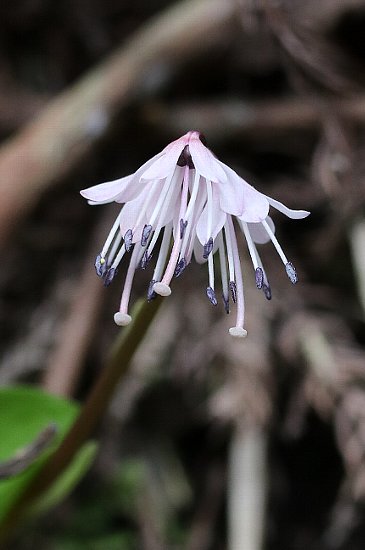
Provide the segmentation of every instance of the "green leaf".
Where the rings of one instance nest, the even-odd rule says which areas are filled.
[[[84,475],[92,464],[98,449],[98,444],[94,441],[89,441],[81,447],[68,468],[63,472],[53,484],[39,499],[32,507],[30,511],[31,515],[45,512],[63,500],[71,492],[78,482]]]
[[[57,426],[57,433],[53,445],[45,450],[27,470],[9,479],[0,481],[0,524],[9,510],[41,467],[52,450],[57,447],[76,417],[79,409],[77,404],[68,400],[48,394],[34,387],[20,386],[0,388],[0,462],[11,459],[19,450],[32,443],[37,437],[51,422]]]

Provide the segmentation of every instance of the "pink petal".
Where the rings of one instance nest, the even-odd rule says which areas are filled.
[[[223,183],[220,182],[216,184],[218,188],[220,205],[221,209],[230,214],[237,216],[242,213],[244,204],[244,186],[242,183],[242,179],[230,168],[223,163],[218,161],[220,165],[225,172],[227,177],[227,181]]]
[[[270,238],[264,227],[261,223],[247,223],[249,231],[253,241],[258,244],[264,244],[270,241]],[[275,226],[273,220],[268,216],[266,220],[271,229],[275,234]]]
[[[246,222],[255,223],[259,222],[263,220],[267,217],[269,210],[269,204],[268,200],[265,195],[259,192],[253,187],[242,179],[244,186],[244,207],[242,212],[239,218]]]
[[[204,248],[197,238],[194,241],[194,248],[193,246],[194,252],[194,256],[197,263],[200,264],[207,262],[207,261],[208,260],[203,257],[204,252]],[[212,252],[213,255],[218,249],[219,244],[215,240]]]
[[[91,201],[95,204],[103,204],[111,202],[115,200],[126,188],[133,178],[134,174],[115,180],[99,184],[86,189],[80,191],[80,194],[85,198]]]
[[[205,147],[198,137],[193,136],[189,141],[189,149],[195,168],[202,176],[211,181],[216,182],[227,182],[227,177],[219,162],[209,149]]]
[[[169,176],[173,172],[178,160],[181,153],[186,144],[184,140],[181,138],[170,144],[150,166],[145,170],[141,176],[141,180],[163,179]]]
[[[212,232],[208,233],[208,204],[207,202],[198,220],[196,230],[198,238],[202,245],[206,244],[210,238],[215,239],[218,234],[221,230],[226,220],[226,214],[220,207],[220,206],[217,194],[213,192],[212,211],[212,224],[211,231]]]
[[[92,202],[94,204],[103,204],[114,201],[120,203],[128,202],[138,196],[145,186],[145,182],[140,182],[140,175],[159,158],[162,154],[161,152],[150,159],[145,163],[134,173],[125,177],[99,184],[95,186],[80,191],[81,195]]]
[[[132,242],[136,242],[140,240],[143,228],[147,221],[144,216],[136,228],[135,226],[145,198],[144,193],[133,200],[128,202],[123,207],[121,212],[120,223],[120,230],[123,237],[129,229],[133,229],[133,238]]]
[[[302,219],[306,217],[310,214],[310,212],[303,210],[297,210],[291,209],[286,206],[282,203],[270,197],[266,197],[270,205],[290,218],[295,219]]]

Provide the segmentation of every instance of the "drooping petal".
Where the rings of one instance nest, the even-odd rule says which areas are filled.
[[[156,223],[162,227],[166,225],[173,219],[176,214],[176,211],[178,207],[178,199],[180,195],[181,191],[181,183],[177,181],[178,179],[177,174],[174,174],[174,179],[171,184],[172,186],[172,191],[166,199],[168,202],[161,206],[161,210],[162,214],[158,215]],[[164,187],[162,180],[158,180],[156,183],[156,188],[151,199],[147,208],[147,219],[150,220],[158,200]]]
[[[152,165],[149,166],[147,170],[145,170],[141,176],[142,181],[158,179],[163,179],[169,176],[173,171],[177,164],[177,162],[182,151],[186,144],[184,140],[180,139],[170,144],[169,148],[164,150],[159,158],[154,161]]]
[[[204,177],[209,180],[215,182],[227,182],[227,177],[219,162],[209,149],[205,147],[198,137],[198,132],[197,135],[192,137],[189,141],[189,149],[195,169]]]
[[[220,205],[222,210],[229,214],[236,216],[240,215],[242,213],[244,205],[244,186],[242,183],[242,179],[238,176],[236,172],[222,162],[217,161],[224,171],[227,177],[227,181],[223,182],[219,182],[215,184],[218,188]]]
[[[140,181],[141,174],[159,158],[163,154],[160,152],[145,163],[134,173],[119,179],[106,182],[97,185],[80,191],[81,195],[86,198],[94,204],[104,204],[114,201],[120,203],[128,202],[138,196],[147,183]]]
[[[249,230],[250,234],[253,241],[257,244],[265,244],[271,240],[269,235],[261,223],[247,223]],[[267,216],[266,220],[273,233],[275,233],[275,226],[273,221],[271,217]]]
[[[292,219],[302,219],[306,217],[310,214],[310,212],[305,210],[297,210],[291,209],[286,206],[282,203],[268,196],[266,197],[270,205],[287,216]]]
[[[209,209],[209,203],[207,202],[198,220],[196,229],[198,238],[201,244],[205,245],[211,237],[214,241],[217,235],[221,230],[226,220],[227,215],[220,207],[219,200],[217,194],[213,192],[213,198],[211,206],[212,211],[211,212],[212,221],[211,226],[211,230],[209,231],[208,223]]]
[[[131,229],[133,232],[132,242],[134,243],[140,240],[142,234],[143,228],[147,221],[146,217],[144,215],[138,224],[138,227],[136,227],[136,223],[138,220],[140,212],[143,206],[145,198],[143,194],[125,204],[122,209],[120,219],[120,230],[123,237],[127,231]]]
[[[116,180],[110,181],[96,185],[80,191],[80,194],[94,204],[103,204],[111,202],[115,200],[121,192],[123,192],[135,175],[133,174]]]
[[[269,210],[269,202],[265,195],[259,192],[253,187],[242,179],[242,182],[244,186],[244,193],[243,210],[239,218],[249,223],[255,223],[259,222],[263,220],[267,217]]]
[[[207,262],[207,258],[204,258],[204,248],[203,246],[198,239],[199,238],[195,238],[193,247],[194,255],[196,262],[200,264]],[[219,243],[218,239],[216,239],[211,254],[216,254],[214,253],[218,250],[219,244]]]

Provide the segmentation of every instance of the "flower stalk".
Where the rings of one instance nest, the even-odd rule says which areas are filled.
[[[78,417],[59,446],[46,463],[11,510],[5,522],[0,528],[0,539],[1,543],[10,536],[28,509],[44,491],[48,489],[57,478],[69,465],[79,449],[93,434],[105,412],[113,396],[117,384],[121,381],[128,371],[134,354],[145,335],[160,306],[161,300],[155,300],[150,304],[142,300],[136,303],[133,313],[133,322],[118,335],[106,364],[85,402]]]

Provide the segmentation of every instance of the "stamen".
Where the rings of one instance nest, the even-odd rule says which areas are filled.
[[[111,268],[116,268],[119,264],[123,257],[126,252],[126,249],[125,244],[123,244],[120,249],[111,266]]]
[[[271,288],[269,283],[267,281],[267,284],[264,283],[262,288],[265,296],[267,300],[271,300],[272,296]]]
[[[204,245],[203,256],[204,259],[207,259],[213,249],[213,238],[210,238],[206,244]]]
[[[105,274],[107,270],[107,264],[105,258],[100,254],[96,257],[94,265],[96,270],[96,272],[99,277],[103,277]]]
[[[117,269],[115,268],[109,268],[107,272],[104,279],[104,286],[106,287],[110,285],[117,273]]]
[[[119,231],[114,241],[111,249],[109,253],[108,254],[107,262],[109,267],[111,266],[114,260],[114,258],[121,243],[123,238],[122,235]]]
[[[180,219],[180,239],[183,239],[188,222],[183,220],[184,219]]]
[[[128,310],[128,305],[132,287],[133,280],[141,249],[140,244],[136,244],[133,250],[128,268],[124,286],[121,299],[119,311],[119,317],[117,314],[117,321],[115,316],[114,318],[116,323],[118,324],[122,323],[127,324],[129,323],[128,318],[130,318],[127,312]]]
[[[156,281],[152,279],[149,284],[148,290],[147,293],[147,298],[148,302],[149,302],[156,298],[157,296],[153,289],[154,285],[156,282]]]
[[[185,258],[181,258],[177,265],[175,269],[174,276],[176,278],[180,276],[183,272],[187,266],[187,262]]]
[[[216,306],[218,302],[217,301],[217,300],[214,289],[209,286],[206,289],[206,293],[208,298],[210,301],[212,305]]]
[[[144,270],[145,270],[152,257],[152,254],[149,255],[147,250],[145,250],[142,256],[140,263],[140,268]]]
[[[227,314],[229,314],[230,313],[229,300],[224,294],[223,292],[222,294],[222,299],[224,304],[224,308]]]
[[[165,180],[165,183],[164,183],[158,199],[151,216],[150,215],[149,223],[155,228],[157,219],[162,220],[170,204],[171,195],[176,187],[176,185],[181,177],[181,170],[175,167],[175,168],[169,175]],[[163,225],[157,224],[156,229],[160,229]]]
[[[232,300],[235,304],[237,301],[237,289],[236,284],[234,281],[230,281],[229,284],[229,288],[231,292]]]
[[[231,328],[229,331],[232,336],[243,337],[247,335],[247,331],[243,328],[244,322],[244,297],[243,280],[238,249],[236,237],[232,220],[231,216],[227,216],[227,223],[230,235],[232,247],[234,265],[235,275],[235,286],[237,302],[237,311],[236,326]]]
[[[152,230],[152,225],[145,225],[142,232],[141,244],[142,246],[146,246],[147,242]]]
[[[165,264],[170,245],[172,229],[172,224],[170,223],[164,230],[164,232],[162,240],[158,257],[154,271],[152,279],[156,282],[160,281]]]
[[[230,281],[234,281],[235,279],[235,274],[233,257],[232,244],[230,236],[229,229],[227,224],[225,224],[224,229],[225,238],[226,244],[227,254],[229,273],[229,277]]]
[[[264,273],[262,268],[261,267],[257,267],[255,271],[255,278],[256,286],[258,289],[262,289],[264,280]]]
[[[219,241],[219,251],[220,267],[222,286],[222,295],[225,309],[226,313],[229,313],[229,289],[228,284],[227,265],[227,261],[225,251],[224,243],[222,233],[220,233],[218,237]]]
[[[298,278],[296,270],[294,266],[291,262],[288,262],[285,267],[287,275],[292,284],[296,284],[298,282]]]
[[[119,229],[119,224],[121,215],[121,211],[119,213],[115,220],[106,240],[100,255],[101,255],[102,258],[105,258],[112,242],[115,236],[115,235]]]
[[[251,236],[247,223],[239,219],[238,220],[239,224],[244,233],[248,247],[250,256],[255,270],[259,267],[259,264],[257,256],[257,250]]]
[[[261,222],[269,236],[277,251],[284,265],[286,265],[289,263],[280,245],[271,228],[267,222],[268,221],[264,220]]]
[[[124,242],[126,251],[128,252],[131,250],[132,246],[133,234],[131,229],[128,229],[124,236]]]

